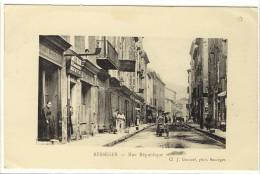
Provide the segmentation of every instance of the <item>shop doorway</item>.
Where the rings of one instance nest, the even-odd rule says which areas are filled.
[[[70,140],[74,140],[78,137],[76,137],[77,127],[77,119],[76,115],[77,115],[76,111],[77,107],[76,98],[77,100],[76,91],[76,82],[72,77],[70,80],[70,92],[69,103],[70,105],[68,113],[69,113],[68,121],[68,125],[67,132],[69,141]]]
[[[81,91],[81,99],[80,116],[79,120],[80,126],[80,135],[82,136],[87,135],[90,131],[90,123],[89,123],[91,111],[91,85],[90,85],[86,83],[82,82]]]
[[[41,141],[45,141],[51,139],[60,139],[61,137],[61,128],[59,124],[59,120],[61,119],[60,92],[60,82],[59,71],[60,71],[58,66],[40,57],[39,60],[39,67],[38,90],[38,140]],[[51,102],[52,107],[51,105],[50,112],[51,110],[50,119],[50,123],[47,123],[43,112],[43,108],[46,107],[47,102]]]

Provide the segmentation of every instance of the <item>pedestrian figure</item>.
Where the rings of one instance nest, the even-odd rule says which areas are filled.
[[[169,137],[169,125],[171,120],[170,119],[169,115],[167,113],[165,116],[165,121],[164,119],[165,125],[165,129],[166,137]]]
[[[113,112],[112,117],[112,124],[111,129],[114,134],[117,132],[117,121],[118,113],[118,109],[117,109]]]
[[[119,112],[117,117],[118,127],[118,131],[120,131],[121,132],[124,127],[125,116],[124,115],[122,112]]]
[[[207,130],[210,130],[211,117],[209,116],[207,116],[206,119],[206,126]]]
[[[71,106],[69,106],[69,108],[67,120],[67,133],[68,141],[71,141],[71,136],[73,133],[73,126],[72,121],[73,111],[73,107]]]
[[[162,133],[162,130],[161,130],[164,123],[164,119],[162,115],[160,113],[158,117],[157,118],[157,122],[156,120],[157,123],[156,134],[159,135]]]
[[[152,123],[152,117],[151,112],[148,116],[148,122],[151,123]]]
[[[140,114],[139,110],[137,110],[135,123],[136,127],[136,130],[139,130],[140,118]]]
[[[90,116],[90,132],[91,136],[94,136],[96,127],[96,123],[95,125],[96,121],[96,112],[93,112],[93,115]]]
[[[52,105],[51,101],[48,101],[45,107],[43,108],[42,113],[44,122],[43,127],[43,139],[46,140],[50,140],[54,139],[54,119],[52,114],[52,110],[51,109]]]
[[[124,129],[126,124],[126,118],[124,113],[121,114],[121,117],[122,121],[121,119],[122,126],[123,130]]]

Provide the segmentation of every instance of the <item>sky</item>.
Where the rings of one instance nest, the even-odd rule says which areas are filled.
[[[146,52],[150,62],[147,67],[156,71],[169,88],[175,90],[177,93],[177,99],[184,98],[182,97],[187,97],[188,75],[187,71],[190,67],[190,57],[189,53],[191,45],[193,38],[183,38],[149,37],[144,37],[143,42],[143,47]]]

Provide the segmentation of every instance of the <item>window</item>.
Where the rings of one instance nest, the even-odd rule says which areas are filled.
[[[84,52],[85,48],[85,37],[83,36],[75,36],[75,38],[74,42],[75,48],[74,47],[75,51],[80,52],[78,53]]]

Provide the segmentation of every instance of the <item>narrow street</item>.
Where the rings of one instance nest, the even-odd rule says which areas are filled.
[[[148,128],[132,137],[127,139],[124,141],[120,143],[115,145],[115,146],[120,147],[134,147],[138,148],[147,147],[151,147],[172,148],[215,148],[220,149],[225,148],[225,145],[210,138],[203,134],[196,132],[190,128],[183,127],[176,129],[178,130],[170,131],[169,138],[165,138],[165,134],[161,137],[156,136],[156,126],[151,126],[153,127]]]

